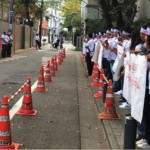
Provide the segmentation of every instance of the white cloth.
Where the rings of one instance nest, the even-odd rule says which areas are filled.
[[[149,90],[149,95],[150,93],[150,62],[148,62],[147,65],[148,72],[148,76],[149,88],[148,86]]]
[[[98,40],[96,46],[95,44],[95,49],[94,54],[91,61],[94,62],[98,63],[98,60],[100,48],[101,43],[100,40]]]
[[[100,50],[98,60],[98,68],[101,69],[102,69],[103,66],[102,65],[103,54],[104,48],[101,43],[100,48]]]
[[[86,47],[85,49],[86,42],[83,41],[83,52],[81,53],[86,54]]]
[[[122,44],[125,50],[125,53],[130,51],[131,42],[131,38],[130,40],[124,40]]]
[[[131,106],[131,116],[139,122],[141,122],[142,121],[144,104],[145,94],[146,79],[147,65],[147,61],[145,57],[146,56],[137,55],[128,53],[127,52],[126,57],[125,73],[124,78],[123,95]]]
[[[137,46],[136,44],[135,50],[141,50],[142,44],[138,44]]]
[[[7,35],[2,34],[1,36],[2,42],[2,44],[7,44],[8,40],[8,39]],[[5,43],[5,41],[6,41],[6,42]]]
[[[124,53],[124,47],[123,47],[119,45],[117,45],[117,56],[114,63],[112,68],[113,72],[115,72],[118,66],[119,64],[120,66],[120,70],[123,63],[123,58],[125,57],[122,57]],[[120,62],[120,60],[121,60],[121,61]]]
[[[110,47],[115,48],[117,48],[118,38],[117,37],[113,37],[113,38],[108,39],[108,43]],[[111,50],[109,53],[108,60],[115,60],[117,55],[113,52]]]
[[[87,50],[85,51],[88,52],[89,52],[90,49],[90,56],[93,56],[95,48],[94,49],[95,45],[95,41],[92,39],[91,39],[86,43],[86,47],[89,47],[85,49]],[[89,50],[87,49],[89,48]]]
[[[40,39],[38,35],[37,35],[34,37],[36,38],[34,39],[39,41]]]

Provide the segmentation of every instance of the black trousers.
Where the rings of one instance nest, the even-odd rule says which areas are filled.
[[[106,71],[105,72],[105,76],[106,76],[108,80],[111,79],[112,79],[112,74],[110,66],[110,62],[105,58],[103,58],[102,65],[103,63],[103,67]]]
[[[42,47],[41,46],[40,41],[37,40],[35,41],[36,45],[36,49],[40,48],[39,49]]]
[[[4,58],[8,55],[6,54],[7,52],[7,45],[6,44],[2,44],[2,54],[1,52],[2,58]]]
[[[93,67],[94,63],[91,61],[91,57],[89,53],[87,53],[85,58],[87,66],[88,74],[90,76],[91,76],[93,71]]]
[[[7,51],[6,49],[7,53],[6,51],[7,54],[7,57],[11,57],[11,49],[12,45],[10,44],[9,43],[6,47]]]
[[[145,98],[144,110],[143,115],[145,119],[146,134],[146,141],[147,139],[149,146],[150,144],[150,96],[148,88],[146,91]]]

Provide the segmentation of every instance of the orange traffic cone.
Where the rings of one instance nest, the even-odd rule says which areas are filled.
[[[37,85],[37,86],[34,90],[34,91],[39,92],[46,92],[49,90],[45,88],[44,77],[44,71],[43,66],[42,64],[40,68],[39,75]]]
[[[64,60],[66,56],[65,52],[65,49],[62,50],[62,56]]]
[[[53,57],[52,57],[50,65],[50,72],[51,76],[56,76],[55,69],[54,60],[53,62]]]
[[[61,49],[60,54],[61,58],[60,56],[61,59],[61,63],[63,63],[63,51]]]
[[[47,65],[45,69],[44,81],[47,82],[52,82],[50,71],[49,61],[48,60]]]
[[[94,97],[97,98],[103,98],[103,85],[104,87],[103,78],[103,74],[101,72],[99,82],[98,86],[99,86],[98,91],[95,95],[94,93]]]
[[[60,51],[58,54],[57,64],[60,65],[62,64],[61,60]]]
[[[94,62],[93,70],[96,70],[97,72],[98,67],[98,63]]]
[[[56,59],[57,61],[57,57],[56,54],[53,58],[53,62],[55,71],[58,71],[57,63]]]
[[[99,70],[97,70],[94,76],[94,78],[91,84],[91,86],[98,86],[99,82],[99,78],[100,74]]]
[[[91,78],[95,78],[99,75],[99,71],[98,67],[95,66],[93,70]]]
[[[8,98],[8,96],[4,96],[2,100],[0,114],[0,149],[5,149],[9,150],[11,149],[15,149],[15,150],[19,148],[19,144],[15,143],[12,142],[11,132],[11,128],[9,114]]]
[[[32,102],[31,86],[31,82],[30,77],[27,77],[27,81],[28,81],[26,86],[25,87],[25,93],[23,99],[22,105],[18,112],[15,114],[24,115],[36,115],[37,113],[37,111],[33,109]]]
[[[113,92],[112,85],[112,80],[109,80],[108,83],[107,91],[105,103],[104,110],[104,112],[100,113],[99,116],[100,119],[119,119],[119,117],[116,113],[114,102]]]

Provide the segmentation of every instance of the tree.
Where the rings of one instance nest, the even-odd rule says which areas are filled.
[[[62,26],[62,28],[69,28],[67,29],[71,32],[73,27],[76,27],[77,31],[77,33],[81,31],[81,0],[65,0],[65,1],[62,6],[61,8],[62,16],[65,18],[64,23]]]
[[[99,3],[102,10],[102,13],[105,24],[106,29],[111,27],[113,25],[117,27],[121,28],[129,26],[133,23],[134,18],[137,11],[136,0],[98,0]]]

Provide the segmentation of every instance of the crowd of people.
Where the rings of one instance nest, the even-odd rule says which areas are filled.
[[[117,28],[113,28],[109,29],[104,32],[100,32],[96,34],[91,33],[84,37],[83,51],[83,55],[85,56],[85,60],[87,64],[87,73],[86,75],[87,77],[92,75],[92,73],[94,62],[93,57],[96,52],[95,50],[98,43],[101,43],[104,49],[103,50],[103,55],[102,64],[103,68],[105,71],[105,75],[109,81],[109,79],[113,80],[114,74],[113,66],[115,61],[118,54],[117,45],[119,45],[123,47],[124,48],[124,52],[123,57],[125,58],[127,53],[133,53],[137,55],[145,55],[145,56],[147,60],[147,74],[146,78],[145,97],[144,104],[143,117],[141,122],[139,123],[138,121],[138,126],[137,139],[136,144],[138,148],[143,148],[150,149],[150,24],[146,24],[141,27],[141,28],[133,30],[129,28],[125,28],[121,30]],[[128,102],[123,96],[124,75],[125,73],[125,63],[123,62],[121,66],[121,68],[119,72],[120,78],[118,81],[113,81],[113,88],[114,92],[118,95],[118,100],[123,103],[118,107],[121,109],[131,109],[131,105]]]
[[[1,36],[2,41],[2,45],[1,56],[2,58],[11,57],[11,50],[13,38],[11,32],[5,33],[7,32],[3,32],[3,34]]]

